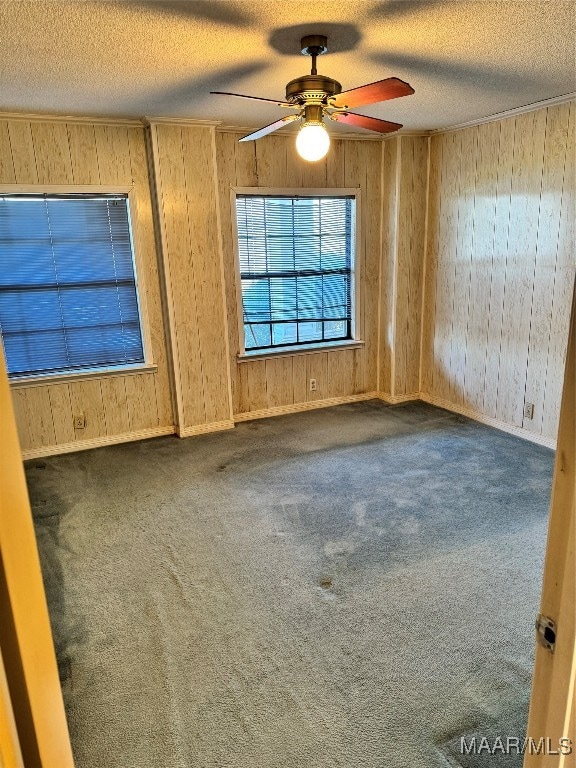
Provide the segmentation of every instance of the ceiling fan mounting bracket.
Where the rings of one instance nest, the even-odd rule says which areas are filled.
[[[326,53],[328,50],[327,41],[327,37],[322,35],[309,35],[301,38],[301,53],[304,55],[320,55]]]

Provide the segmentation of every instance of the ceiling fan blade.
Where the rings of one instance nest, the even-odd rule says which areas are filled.
[[[393,77],[355,88],[337,95],[331,102],[334,106],[347,108],[360,106],[384,101],[413,94],[414,90],[409,84],[397,78]]]
[[[258,139],[281,128],[282,126],[300,118],[300,114],[286,116],[256,131],[241,138],[239,141],[249,141]]]
[[[389,133],[404,127],[400,124],[371,117],[348,112],[344,113],[337,112],[330,115],[331,119],[335,121],[352,125],[381,133]]]
[[[216,95],[225,95],[255,100],[271,103],[277,106],[290,107],[294,106],[289,103],[284,101],[268,99],[267,98],[257,97],[246,95],[226,92],[214,91],[210,91],[211,94]]]

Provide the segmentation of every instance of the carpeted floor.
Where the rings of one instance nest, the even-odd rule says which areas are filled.
[[[460,755],[460,735],[523,736],[526,720],[553,462],[553,452],[422,403],[390,407],[376,401],[241,424],[233,431],[183,440],[169,437],[29,462],[27,471],[77,768],[414,768],[522,766],[521,756]]]

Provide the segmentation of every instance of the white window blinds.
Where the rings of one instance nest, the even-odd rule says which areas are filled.
[[[238,238],[245,344],[247,350],[352,339],[352,290],[355,232],[355,200],[353,196],[331,197],[260,196],[239,194],[236,199]]]
[[[0,195],[0,326],[9,374],[14,377],[40,375],[143,363],[144,357],[133,258],[128,199],[126,195],[15,195]]]

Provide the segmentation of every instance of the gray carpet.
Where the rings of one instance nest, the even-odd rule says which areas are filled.
[[[242,424],[233,431],[184,440],[170,437],[28,462],[27,471],[77,768],[414,768],[522,766],[521,756],[459,755],[460,735],[524,736],[533,656],[533,621],[538,607],[553,462],[553,452],[422,403],[392,407],[370,402]]]

